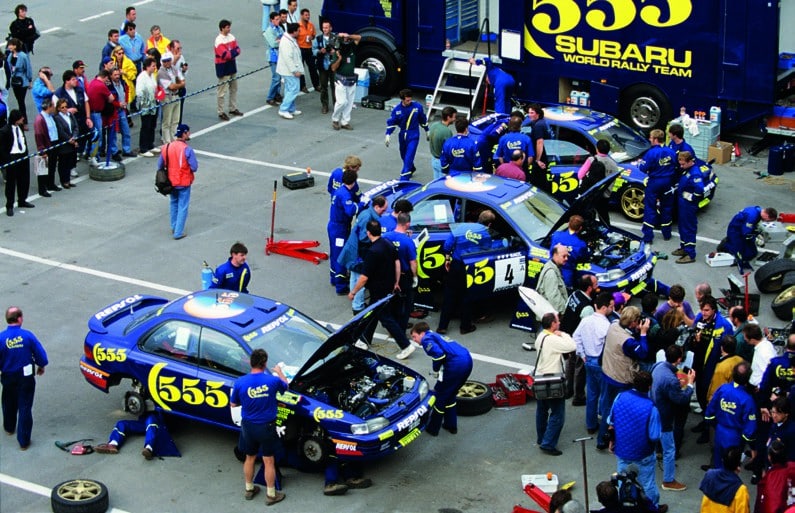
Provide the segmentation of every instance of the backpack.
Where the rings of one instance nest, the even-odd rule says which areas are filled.
[[[168,176],[168,165],[167,163],[169,143],[163,151],[163,165],[157,169],[155,179],[155,188],[157,192],[165,196],[170,194],[173,190],[173,187]]]
[[[584,193],[597,183],[605,178],[606,178],[606,169],[603,163],[594,157],[591,157],[592,159],[588,172],[582,180],[580,184],[580,194]]]

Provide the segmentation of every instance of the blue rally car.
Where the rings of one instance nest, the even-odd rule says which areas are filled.
[[[434,401],[427,381],[416,371],[355,345],[365,327],[388,302],[388,297],[361,313],[334,333],[294,308],[271,299],[229,291],[207,290],[169,301],[160,297],[133,295],[100,310],[90,318],[80,368],[87,382],[106,393],[123,380],[131,380],[132,390],[125,395],[125,409],[135,414],[143,413],[149,404],[164,412],[231,429],[238,429],[239,413],[229,408],[231,387],[237,377],[250,372],[249,355],[257,347],[267,350],[270,368],[278,364],[290,379],[289,392],[279,396],[278,424],[286,427],[284,441],[296,444],[297,450],[308,462],[319,464],[333,451],[341,459],[370,460],[388,455],[414,441],[425,427]]]
[[[571,203],[577,196],[579,182],[577,178],[577,172],[589,156],[595,154],[596,144],[599,139],[607,140],[610,144],[610,155],[619,165],[622,170],[612,186],[609,204],[618,208],[629,219],[640,222],[643,217],[643,202],[646,175],[638,167],[639,161],[651,145],[648,139],[613,116],[585,108],[567,105],[557,105],[544,108],[544,118],[550,130],[544,140],[544,147],[548,157],[552,194],[557,198]],[[470,136],[477,141],[481,155],[490,159],[501,134],[506,129],[509,116],[505,114],[491,114],[473,121],[470,125]],[[706,207],[713,197],[719,180],[712,166],[698,158],[696,163],[702,171],[705,194],[699,205],[700,209]],[[525,127],[521,130],[529,134],[530,127]]]
[[[392,180],[367,191],[363,197],[366,201],[378,195],[386,196],[390,205],[400,197],[412,202],[411,227],[416,236],[419,285],[415,305],[434,309],[434,292],[443,280],[445,257],[442,246],[456,223],[476,222],[481,211],[488,209],[495,213],[497,220],[490,226],[491,236],[490,249],[471,253],[464,258],[467,275],[467,291],[471,299],[487,299],[496,293],[534,284],[544,264],[551,256],[549,243],[554,232],[567,229],[568,219],[575,214],[583,216],[586,224],[580,235],[587,243],[591,258],[578,264],[578,273],[588,272],[596,276],[603,290],[624,290],[634,295],[657,286],[652,276],[657,257],[638,236],[610,225],[597,215],[593,206],[603,195],[617,175],[606,178],[587,191],[567,209],[557,199],[525,182],[503,178],[489,174],[464,174],[437,179],[424,185],[417,182]],[[511,326],[519,329],[534,330],[532,318],[524,301],[518,300]]]

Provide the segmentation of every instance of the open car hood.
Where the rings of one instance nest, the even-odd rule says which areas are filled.
[[[377,322],[379,312],[389,304],[394,296],[390,295],[370,306],[354,317],[347,323],[334,332],[306,362],[296,374],[291,382],[300,385],[310,379],[323,366],[317,364],[327,358],[334,352],[341,348],[352,347],[362,335],[371,322]]]
[[[544,240],[549,241],[551,237],[562,225],[567,224],[571,216],[578,214],[588,219],[588,213],[592,212],[596,215],[595,206],[597,201],[610,201],[604,197],[604,191],[611,186],[613,182],[622,173],[614,173],[594,185],[572,203],[572,204],[554,225],[548,233]]]

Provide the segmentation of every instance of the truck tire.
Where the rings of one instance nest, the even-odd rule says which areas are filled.
[[[637,130],[646,134],[651,130],[657,128],[664,129],[667,120],[672,118],[670,103],[666,96],[656,87],[644,84],[640,84],[630,87],[621,94],[619,107],[621,120]]]
[[[367,44],[357,50],[357,67],[369,69],[370,83],[368,93],[370,94],[390,96],[396,91],[399,83],[399,75],[397,63],[393,57],[386,49],[379,45]]]
[[[795,261],[787,259],[775,259],[763,265],[754,272],[754,279],[759,291],[763,293],[768,293],[777,292],[782,289],[784,276],[791,271],[795,271]]]
[[[619,198],[619,204],[622,214],[631,221],[642,222],[644,209],[643,201],[645,194],[644,190],[642,188],[635,185],[629,185],[621,190]]]
[[[492,391],[490,385],[480,382],[471,380],[467,380],[458,391],[456,400],[457,406],[457,414],[463,416],[475,416],[484,414],[491,410],[493,405]]]
[[[793,321],[793,311],[795,308],[795,283],[785,288],[780,294],[778,294],[771,304],[773,311],[777,318],[784,321]],[[795,282],[795,273],[789,273],[788,275],[789,281]]]
[[[51,493],[51,505],[53,513],[105,513],[109,506],[109,496],[107,487],[101,482],[88,479],[73,479],[54,486]]]

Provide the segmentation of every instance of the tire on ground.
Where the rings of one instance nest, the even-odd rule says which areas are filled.
[[[773,311],[777,318],[784,321],[793,321],[793,309],[795,309],[795,272],[791,272],[786,275],[785,279],[786,285],[781,293],[778,294],[771,304]]]
[[[78,478],[60,483],[53,488],[51,494],[51,505],[53,513],[105,513],[109,506],[109,495],[107,487],[101,482],[89,479]]]
[[[765,293],[779,292],[782,289],[784,276],[791,271],[795,271],[795,261],[788,259],[775,259],[761,266],[754,274],[754,279],[759,291]]]
[[[115,162],[112,161],[108,167],[90,167],[89,172],[89,176],[92,180],[104,182],[116,181],[125,177],[126,173],[124,164]]]
[[[493,405],[492,391],[490,385],[480,382],[471,380],[467,380],[458,391],[456,400],[457,404],[457,414],[463,416],[473,416],[485,414],[492,409]]]

